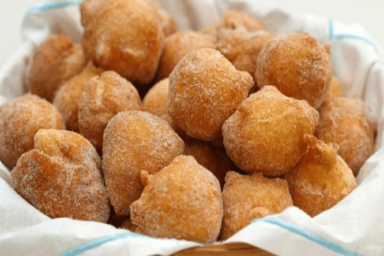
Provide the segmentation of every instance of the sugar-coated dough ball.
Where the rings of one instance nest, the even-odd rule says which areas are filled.
[[[235,29],[241,27],[242,27],[251,32],[264,29],[264,25],[258,20],[255,18],[244,12],[234,11],[229,11],[225,13],[224,13],[222,18],[223,22],[225,28]]]
[[[221,128],[223,124],[236,109],[241,102],[247,97],[249,91],[253,84],[252,77],[247,73],[236,70],[230,62],[216,50],[207,48],[203,48],[192,52],[188,54],[181,60],[172,73],[170,77],[169,93],[168,98],[168,108],[169,114],[175,122],[188,136],[202,140],[211,141],[216,139],[221,136]]]
[[[339,81],[336,77],[333,76],[332,79],[331,83],[330,94],[334,96],[343,97],[343,91],[341,85]]]
[[[132,223],[130,218],[127,219],[121,224],[120,228],[122,229],[126,229],[132,232],[136,232],[137,226],[133,224]]]
[[[95,68],[91,63],[83,69],[79,74],[71,78],[63,84],[57,92],[53,101],[53,105],[57,108],[63,117],[67,130],[71,130],[75,132],[79,132],[78,121],[78,102],[83,91],[85,87],[88,82],[92,77],[100,75],[104,70],[97,68]]]
[[[156,80],[160,80],[168,77],[179,62],[186,54],[194,50],[202,48],[213,48],[214,45],[211,39],[204,34],[192,31],[187,30],[178,32],[166,38],[164,44],[164,48],[162,52],[156,77]]]
[[[275,85],[284,95],[298,99],[304,99],[314,108],[318,109],[328,95],[332,77],[332,67],[329,55],[329,45],[325,47],[318,43],[316,39],[306,33],[297,34],[293,33],[286,33],[275,36],[266,42],[258,57],[256,72],[257,84],[260,89],[266,85]]]
[[[223,208],[222,197],[219,183],[213,174],[197,163],[193,157],[189,156],[177,156],[172,163],[155,175],[149,175],[144,170],[142,173],[142,180],[145,187],[140,199],[135,202],[131,205],[131,222],[138,226],[136,232],[155,237],[164,238],[172,238],[205,243],[214,242],[217,238],[219,234],[223,215]]]
[[[355,178],[351,170],[345,162],[337,154],[337,145],[328,145],[312,136],[306,135],[305,139],[308,146],[308,150],[297,166],[283,176],[288,182],[290,192],[293,200],[294,205],[301,209],[308,214],[313,217],[332,207],[353,191],[357,186]]]
[[[103,136],[104,130],[110,119],[120,112],[126,111],[141,110],[141,99],[135,87],[130,82],[123,78],[113,71],[105,71],[99,76],[92,78],[85,87],[78,102],[78,122],[80,133],[92,143],[99,152],[101,152],[103,143]]]
[[[306,101],[302,100],[298,100],[284,96],[273,86],[265,86],[259,91],[253,94],[242,103],[240,105],[237,110],[223,125],[223,131],[224,145],[229,156],[239,168],[249,173],[260,172],[265,175],[273,177],[281,175],[287,172],[297,164],[306,151],[306,145],[304,141],[304,134],[313,134],[319,121],[319,114],[314,108],[310,107]]]
[[[82,43],[85,55],[93,61],[98,66],[106,70],[114,70],[131,82],[138,85],[146,85],[151,82],[155,74],[164,40],[164,35],[154,8],[147,1],[139,0],[117,0],[113,1],[85,0],[80,4],[81,18],[81,22],[84,28]]]
[[[33,94],[35,94],[51,102],[53,99],[56,92],[65,81],[77,74],[83,69],[86,63],[81,45],[77,44],[74,44],[70,38],[64,35],[53,35],[46,40],[34,53],[28,68],[26,75],[26,81],[29,91]]]
[[[376,122],[369,106],[358,99],[349,99],[340,97],[330,96],[323,104],[319,110],[320,117],[320,121],[315,133],[315,136],[326,143],[335,143],[339,145],[338,155],[340,155],[352,170],[355,175],[355,177],[366,160],[373,154],[374,150],[376,131]]]
[[[145,96],[143,100],[143,110],[144,110],[157,116],[161,117],[167,115],[168,115],[168,109],[167,104],[169,85],[169,80],[170,79],[166,78],[160,81],[151,88]]]
[[[33,147],[35,133],[40,129],[48,129],[52,128],[57,129],[65,129],[64,121],[58,110],[50,103],[32,94],[27,94],[19,98],[14,99],[1,105],[0,110],[0,161],[10,170],[15,166],[18,159],[22,154],[32,149]]]
[[[155,9],[155,13],[156,13],[159,19],[160,24],[165,37],[166,37],[176,32],[178,27],[176,19],[169,13],[162,8],[161,7],[158,1],[154,0],[147,0]]]
[[[56,130],[52,129],[48,130],[43,129],[38,131],[34,138],[34,148],[21,156],[16,166],[12,172],[12,178],[15,190],[18,193],[35,207],[43,213],[52,218],[57,218],[66,217],[81,220],[85,220],[103,222],[107,222],[110,212],[110,207],[107,192],[103,180],[101,170],[101,160],[96,151],[93,147],[85,138],[78,134],[63,130]]]
[[[140,176],[140,172],[144,170],[151,174],[155,174],[172,162],[174,158],[182,153],[184,149],[184,143],[168,124],[167,122],[157,117],[146,112],[134,111],[128,111],[120,113],[111,119],[104,133],[103,154],[103,168],[105,181],[109,195],[110,201],[116,213],[120,215],[129,215],[129,206],[140,197],[143,187]]]
[[[215,49],[221,52],[229,61],[233,62],[238,53],[239,47],[242,43],[252,38],[253,33],[251,33],[241,26],[240,28],[234,29],[227,29],[225,28],[218,30],[218,39],[216,43],[215,44]]]
[[[224,209],[223,224],[220,237],[223,241],[227,239],[243,228],[251,223],[255,219],[278,213],[293,205],[287,182],[279,178],[272,179],[264,178],[260,173],[255,173],[251,176],[245,175],[241,175],[235,172],[229,171],[225,178],[225,184],[223,192],[223,201]]]

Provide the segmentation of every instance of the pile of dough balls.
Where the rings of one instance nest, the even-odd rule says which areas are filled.
[[[25,80],[29,93],[0,105],[0,161],[10,170],[15,191],[32,205],[51,218],[69,217],[74,219],[103,222],[138,233],[160,238],[173,238],[205,243],[228,239],[256,219],[280,213],[293,205],[313,217],[331,208],[353,191],[357,186],[355,177],[366,160],[374,151],[376,122],[368,105],[357,99],[344,98],[341,84],[332,72],[329,45],[323,45],[307,33],[288,33],[274,34],[266,30],[262,23],[250,15],[235,11],[226,12],[219,21],[198,31],[178,31],[176,19],[154,0],[85,0],[80,4],[81,22],[85,30],[80,44],[63,35],[52,35],[35,50],[25,74]]]

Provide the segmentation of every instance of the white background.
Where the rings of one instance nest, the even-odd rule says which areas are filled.
[[[298,11],[320,15],[347,23],[361,23],[365,28],[382,47],[384,47],[384,0],[318,0],[314,1],[308,0],[274,0],[280,4],[292,8]],[[0,0],[0,68],[6,60],[18,47],[22,41],[20,32],[23,17],[29,7],[41,2],[43,2],[38,0]]]

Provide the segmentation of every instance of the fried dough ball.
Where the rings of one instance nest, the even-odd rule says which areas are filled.
[[[15,190],[18,193],[40,211],[51,218],[55,218],[66,217],[81,220],[97,221],[106,223],[110,214],[110,207],[107,192],[103,180],[101,170],[101,160],[96,151],[93,147],[85,138],[78,134],[64,130],[44,129],[40,129],[36,134],[34,138],[34,148],[21,156],[12,172],[12,178]]]
[[[230,170],[233,170],[235,167],[225,152],[225,151],[215,148],[208,142],[196,140],[197,139],[188,139],[184,140],[185,144],[185,147],[183,155],[188,155],[193,156],[198,163],[213,173],[220,183],[222,189],[224,185],[224,181],[226,173]]]
[[[64,83],[57,92],[55,97],[53,101],[53,105],[57,108],[62,115],[66,126],[67,130],[71,130],[75,132],[79,132],[78,121],[78,102],[83,91],[85,87],[88,82],[92,77],[100,75],[104,70],[94,67],[91,63],[83,69],[79,74],[73,77]]]
[[[155,11],[157,15],[163,32],[165,37],[169,36],[177,31],[177,22],[175,18],[173,17],[166,11],[162,8],[161,7],[158,1],[154,0],[147,0],[155,9]]]
[[[284,176],[288,183],[290,192],[293,200],[294,205],[301,209],[309,215],[313,217],[332,207],[353,191],[358,186],[351,170],[343,160],[337,154],[337,145],[328,145],[321,141],[310,135],[305,135],[305,141],[308,146],[308,150],[297,166],[296,166]]]
[[[319,121],[319,114],[314,108],[310,107],[306,101],[302,100],[298,100],[284,96],[273,86],[265,86],[259,91],[253,94],[240,105],[237,110],[223,125],[223,133],[224,143],[227,153],[237,166],[248,173],[260,172],[267,176],[273,177],[281,175],[287,172],[299,162],[306,150],[306,145],[304,142],[304,135],[314,133]]]
[[[343,97],[343,91],[340,83],[336,77],[334,75],[332,78],[330,90],[330,94],[334,96]]]
[[[242,27],[235,29],[227,29],[223,28],[218,31],[218,39],[215,45],[215,49],[221,52],[229,61],[233,62],[235,58],[238,53],[238,49],[239,45],[248,40],[254,35],[245,29],[245,28]]]
[[[189,156],[179,156],[174,159],[172,163],[155,175],[148,175],[148,172],[142,171],[141,179],[145,187],[140,199],[135,202],[131,205],[131,222],[138,226],[136,232],[155,237],[181,239],[203,243],[207,243],[215,241],[219,235],[223,213],[223,206],[221,192],[219,183],[213,174],[197,163],[193,157]]]
[[[170,76],[170,80],[168,102],[168,108],[169,114],[175,122],[188,136],[202,140],[211,141],[221,137],[221,128],[226,119],[235,111],[237,107],[247,96],[249,91],[253,84],[252,76],[245,72],[237,71],[229,61],[217,51],[213,49],[204,48],[192,52],[185,56],[179,63]]]
[[[179,62],[185,55],[194,50],[202,48],[213,48],[214,45],[211,39],[203,34],[197,32],[186,30],[174,34],[165,39],[164,48],[160,58],[159,66],[157,71],[156,80],[160,80],[168,77]]]
[[[368,158],[373,154],[375,141],[376,129],[376,123],[370,108],[367,104],[357,99],[349,99],[340,97],[330,96],[323,104],[319,110],[320,117],[320,121],[315,133],[315,136],[326,143],[335,143],[339,145],[338,155],[340,155],[352,170],[356,177],[361,167]]]
[[[222,18],[225,29],[226,28],[237,29],[235,28],[243,27],[250,32],[251,32],[264,29],[264,25],[258,20],[255,18],[244,12],[234,11],[229,11],[225,13],[224,13]]]
[[[84,53],[89,58],[98,66],[106,70],[114,70],[131,82],[138,85],[146,85],[151,82],[155,74],[163,45],[164,41],[164,35],[157,15],[154,9],[147,1],[137,0],[117,0],[113,1],[85,0],[80,4],[81,18],[81,22],[84,28],[84,32],[82,42]]]
[[[58,110],[50,103],[32,94],[27,94],[19,98],[14,99],[1,105],[0,110],[0,161],[10,170],[15,167],[18,159],[22,154],[32,149],[33,147],[33,139],[36,132],[40,129],[47,129],[51,128],[60,129],[65,129],[64,122]]]
[[[144,110],[157,116],[161,117],[167,115],[168,115],[167,100],[168,96],[169,80],[170,79],[166,78],[160,81],[151,88],[145,96],[143,100],[143,110]]]
[[[53,35],[46,40],[34,53],[28,68],[26,75],[26,81],[29,91],[33,94],[35,94],[51,102],[53,100],[55,93],[62,85],[65,81],[77,74],[83,69],[86,64],[85,58],[80,44],[74,44],[70,38],[64,35]]]
[[[314,108],[318,109],[328,95],[332,77],[332,68],[329,53],[329,45],[325,46],[318,43],[316,39],[306,33],[297,34],[293,33],[288,33],[275,36],[266,42],[258,57],[256,72],[257,84],[260,89],[266,85],[275,85],[284,95],[298,99],[304,99]]]
[[[130,218],[127,219],[121,224],[120,228],[122,229],[126,229],[132,232],[136,232],[137,226],[133,224],[132,223]]]
[[[140,197],[143,187],[140,176],[140,171],[145,170],[151,174],[155,174],[172,162],[174,158],[182,153],[184,149],[184,143],[166,122],[158,117],[145,112],[135,111],[129,111],[120,113],[110,120],[104,133],[103,156],[103,168],[105,180],[111,204],[118,215],[129,215],[129,206]]]
[[[235,172],[231,171],[227,173],[225,180],[225,184],[223,192],[223,202],[224,208],[223,225],[221,231],[220,237],[222,240],[226,240],[237,232],[251,223],[255,219],[282,212],[287,208],[294,205],[289,191],[287,182],[285,180],[278,178],[272,179],[264,178],[260,173],[255,173],[251,176],[245,175],[241,175]]]
[[[110,119],[120,112],[136,110],[141,110],[141,99],[135,87],[129,82],[113,71],[106,71],[99,76],[91,79],[84,89],[78,102],[78,122],[80,133],[94,145],[98,152],[101,152],[103,143],[103,136],[104,130]]]

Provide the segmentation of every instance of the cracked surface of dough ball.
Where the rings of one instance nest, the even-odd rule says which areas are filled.
[[[219,234],[223,215],[223,208],[222,197],[219,183],[213,174],[197,163],[193,157],[189,156],[177,156],[172,163],[155,175],[149,175],[144,170],[142,173],[142,181],[145,187],[140,199],[135,202],[131,205],[131,222],[138,226],[136,232],[155,237],[181,239],[203,243],[215,242]]]
[[[51,128],[60,129],[65,129],[64,122],[59,112],[52,104],[32,94],[27,94],[19,98],[14,99],[1,105],[0,110],[0,161],[10,170],[15,167],[18,159],[22,154],[32,149],[34,144],[34,137],[36,132],[40,129],[47,129]]]
[[[338,79],[334,76],[333,75],[331,83],[330,94],[334,96],[343,97],[343,91],[340,83]]]
[[[176,66],[185,55],[194,50],[202,48],[213,48],[214,45],[211,39],[204,34],[192,31],[187,30],[185,31],[181,31],[174,34],[165,39],[164,46],[160,59],[159,66],[157,71],[156,80],[160,80],[168,77]]]
[[[30,92],[51,102],[52,101],[57,90],[62,86],[65,81],[81,72],[86,64],[86,61],[80,44],[74,44],[70,38],[64,35],[53,35],[46,40],[34,53],[30,63],[29,64],[26,75],[26,81],[29,91]]]
[[[224,145],[229,156],[239,168],[249,173],[260,172],[265,175],[272,177],[281,175],[287,172],[297,164],[306,151],[306,145],[304,142],[304,135],[314,133],[319,121],[319,114],[314,108],[310,107],[305,100],[298,100],[284,96],[273,86],[265,86],[259,91],[253,94],[240,105],[237,110],[223,125],[223,131]]]
[[[37,132],[34,138],[34,148],[21,156],[16,166],[12,172],[12,178],[14,185],[15,191],[39,210],[43,213],[52,218],[66,217],[81,220],[85,220],[103,222],[107,222],[110,212],[110,207],[107,192],[103,180],[101,170],[101,160],[93,146],[84,138],[80,135],[69,131],[49,129],[50,130],[42,129]]]
[[[369,106],[365,103],[357,99],[350,99],[339,97],[330,96],[324,103],[319,110],[320,117],[320,121],[315,133],[315,136],[326,143],[335,143],[339,145],[338,155],[340,155],[352,170],[356,177],[364,162],[373,154],[374,150],[376,130],[376,122]]]
[[[93,78],[89,81],[84,89],[78,102],[78,122],[80,133],[94,145],[98,152],[101,152],[103,144],[103,133],[109,121],[119,112],[128,111],[141,110],[142,106],[140,97],[135,87],[130,82],[123,78],[113,71],[105,71],[99,76]]]
[[[88,82],[92,77],[100,75],[103,71],[102,69],[96,68],[91,64],[89,64],[77,75],[71,78],[63,84],[57,92],[53,101],[53,105],[57,108],[63,117],[67,130],[71,130],[75,132],[79,132],[78,121],[78,102],[85,87]]]
[[[301,209],[309,215],[313,217],[332,207],[353,191],[357,185],[353,172],[337,153],[337,145],[327,145],[322,141],[318,140],[313,136],[307,135],[305,139],[308,146],[308,150],[297,166],[283,176],[288,182],[290,192],[293,200],[294,205]]]
[[[252,77],[247,73],[236,70],[230,62],[216,50],[207,48],[203,48],[192,52],[186,55],[179,63],[170,76],[170,80],[168,100],[168,112],[178,127],[182,129],[188,136],[202,140],[211,141],[221,137],[221,128],[224,122],[229,118],[239,105],[247,96],[249,91],[253,84]]]
[[[287,208],[294,205],[289,191],[287,182],[285,180],[278,178],[272,179],[264,178],[260,173],[255,173],[251,176],[247,175],[241,175],[235,172],[229,171],[225,178],[225,184],[223,192],[223,201],[224,209],[223,224],[220,235],[221,239],[226,240],[240,230],[251,223],[255,219],[282,212]]]
[[[140,172],[144,170],[151,174],[155,174],[172,162],[174,158],[182,153],[184,149],[184,143],[166,122],[158,117],[146,112],[134,111],[122,112],[112,118],[104,132],[103,159],[103,168],[105,181],[110,198],[110,201],[116,213],[120,215],[129,215],[129,206],[140,197],[143,187],[140,176]]]
[[[329,55],[329,45],[325,46],[318,43],[316,39],[306,33],[297,34],[293,33],[285,33],[275,36],[266,42],[258,57],[256,72],[257,84],[260,89],[266,85],[275,85],[284,95],[298,99],[304,99],[314,108],[319,108],[328,95],[331,83],[332,75],[332,67]]]
[[[152,80],[155,74],[163,45],[164,41],[164,35],[157,15],[154,9],[147,1],[137,0],[119,0],[111,1],[85,0],[80,4],[81,18],[81,22],[84,28],[82,44],[85,55],[89,58],[98,66],[106,70],[113,70],[134,84],[143,86],[149,84]]]

